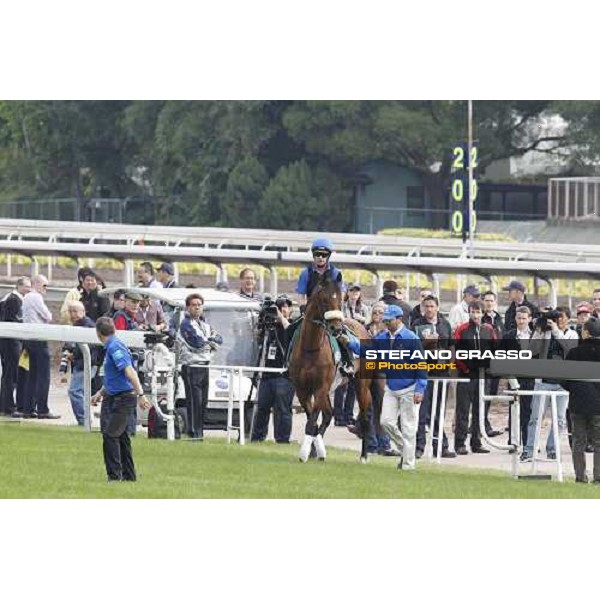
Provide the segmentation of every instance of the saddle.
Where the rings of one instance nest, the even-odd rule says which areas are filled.
[[[340,363],[342,359],[342,349],[337,339],[327,330],[326,331],[327,337],[328,339],[334,363],[337,367]],[[287,350],[285,361],[288,368],[289,364],[292,355],[293,349],[299,338],[301,326],[301,322],[305,317],[301,317],[295,324],[295,329]]]

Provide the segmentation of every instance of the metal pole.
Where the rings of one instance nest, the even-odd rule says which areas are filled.
[[[273,298],[277,297],[278,287],[278,275],[277,270],[275,266],[270,266],[270,292]]]
[[[552,430],[554,435],[556,459],[557,477],[557,481],[562,482],[563,480],[563,475],[561,455],[559,432],[557,408],[557,395],[554,391],[550,396],[552,419]]]
[[[473,129],[472,125],[473,115],[473,111],[472,100],[468,100],[468,121],[467,125],[468,133],[467,147],[468,155],[468,192],[467,196],[469,204],[468,208],[469,220],[468,251],[469,258],[473,258],[474,254],[473,241],[474,234],[473,219],[473,200],[472,196],[473,178],[472,150],[473,144]]]
[[[231,434],[233,427],[233,408],[234,404],[233,391],[233,371],[229,370],[228,373],[228,400],[227,423],[227,444],[231,444]]]
[[[84,427],[85,431],[90,432],[91,430],[91,408],[90,404],[91,400],[91,355],[89,347],[87,344],[78,343],[77,344],[83,355],[84,369]]]
[[[244,399],[242,396],[242,371],[240,368],[237,372],[237,387],[238,403],[239,425],[239,441],[240,445],[245,445],[245,412]]]
[[[446,403],[447,391],[447,380],[442,380],[442,397],[440,407],[439,419],[438,436],[438,443],[436,457],[438,465],[441,463],[441,459],[443,440],[444,424]]]
[[[426,455],[429,460],[433,460],[433,440],[435,436],[435,430],[434,426],[437,412],[437,401],[439,386],[439,380],[435,379],[433,382],[432,399],[431,414],[429,430],[430,431],[429,440],[426,445]],[[438,445],[440,443],[438,439]]]

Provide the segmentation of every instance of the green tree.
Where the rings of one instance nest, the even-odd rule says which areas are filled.
[[[269,179],[266,169],[257,158],[252,156],[242,160],[232,170],[228,178],[226,192],[221,206],[222,212],[221,220],[224,225],[232,227],[250,227],[258,225],[257,215],[260,201]]]
[[[329,169],[323,166],[310,167],[305,160],[281,168],[266,188],[259,206],[260,223],[266,228],[329,231],[342,231],[348,228],[352,222],[351,193],[343,187],[339,178]]]

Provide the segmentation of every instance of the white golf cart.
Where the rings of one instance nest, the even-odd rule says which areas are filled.
[[[119,289],[140,294],[154,300],[162,302],[166,309],[167,317],[177,324],[183,314],[186,297],[193,293],[200,293],[204,299],[204,316],[206,320],[223,339],[223,343],[214,354],[212,363],[216,365],[255,367],[258,357],[258,352],[255,327],[260,307],[258,302],[243,298],[233,293],[206,288],[137,288],[109,288],[102,290],[101,294],[110,296]],[[229,375],[227,371],[211,368],[209,372],[209,395],[204,428],[208,430],[227,430],[227,407],[229,395]],[[185,389],[180,372],[173,349],[165,359],[175,362],[176,375],[175,380],[175,410],[181,431],[186,432],[186,423],[187,419]],[[246,434],[250,431],[252,415],[252,403],[255,398],[256,390],[252,388],[251,376],[242,376],[240,387],[242,400],[251,402],[244,412],[245,428]],[[156,392],[160,404],[166,396],[166,386],[161,386],[160,381]],[[149,361],[147,357],[153,352],[149,348],[145,353],[144,363],[140,369],[142,373],[148,370]],[[141,415],[141,424],[148,427],[148,411]],[[233,385],[234,403],[238,402],[238,385]],[[238,412],[234,411],[233,426],[239,426]],[[145,386],[149,390],[150,381],[146,375]]]

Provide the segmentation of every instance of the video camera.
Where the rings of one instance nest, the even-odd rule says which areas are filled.
[[[150,331],[144,334],[144,342],[148,347],[152,347],[158,344],[163,344],[169,348],[172,346],[174,341],[172,336],[166,332]]]
[[[548,324],[548,320],[551,320],[556,323],[561,314],[558,310],[548,307],[543,310],[541,315],[535,320],[535,328],[539,329],[543,332],[549,331],[553,328]]]
[[[266,330],[273,330],[275,327],[278,320],[278,308],[275,301],[269,296],[264,297],[258,317],[258,328],[260,332],[264,332]]]

